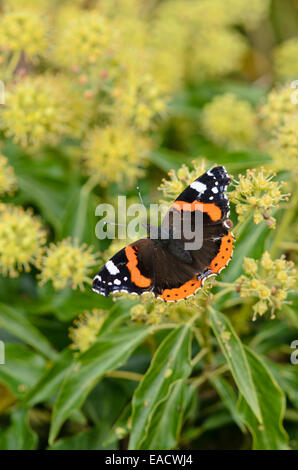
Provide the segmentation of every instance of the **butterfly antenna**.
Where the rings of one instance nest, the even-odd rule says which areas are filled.
[[[126,225],[124,224],[115,223],[111,222],[105,222],[104,225],[105,228],[107,225],[121,226],[125,226],[126,228]]]
[[[142,205],[145,207],[142,197],[141,192],[139,186],[137,186],[136,189],[138,193],[139,197],[140,200]]]

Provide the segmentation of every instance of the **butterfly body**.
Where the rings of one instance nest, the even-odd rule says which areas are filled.
[[[224,167],[215,167],[202,175],[183,191],[170,208],[169,212],[162,223],[161,227],[155,228],[149,227],[147,238],[141,239],[127,246],[114,255],[103,267],[94,278],[92,287],[95,292],[106,296],[114,292],[123,292],[140,295],[146,292],[151,292],[157,297],[168,302],[182,300],[194,294],[203,284],[206,278],[212,275],[217,275],[228,263],[232,255],[234,238],[230,231],[229,210],[229,204],[225,192],[230,180]],[[188,249],[186,243],[194,240],[196,236],[196,216],[200,216],[200,229],[202,230],[201,245],[195,249]],[[185,239],[183,228],[193,229],[193,239]],[[181,236],[176,237],[178,231]]]

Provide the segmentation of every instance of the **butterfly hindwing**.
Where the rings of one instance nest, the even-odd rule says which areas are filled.
[[[93,281],[92,288],[95,292],[106,296],[111,293],[118,292],[134,293],[139,295],[152,289],[152,282],[149,277],[149,269],[145,269],[147,276],[143,274],[144,268],[144,263],[141,265],[138,259],[138,253],[141,248],[142,255],[148,249],[149,239],[142,239],[122,249],[117,253],[106,263],[95,277]]]

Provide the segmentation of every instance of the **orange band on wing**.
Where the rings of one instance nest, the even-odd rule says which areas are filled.
[[[217,255],[210,264],[209,269],[211,269],[214,274],[218,273],[220,270],[226,266],[232,255],[234,238],[231,232],[230,231],[227,235],[222,238],[220,247],[219,251]]]
[[[138,261],[137,257],[136,252],[133,247],[129,245],[125,249],[125,253],[128,261],[127,265],[126,265],[131,274],[131,281],[136,285],[139,287],[143,288],[148,287],[151,285],[151,279],[147,278],[141,274],[141,273],[137,266],[138,265]]]
[[[216,222],[217,221],[221,219],[222,213],[221,215],[221,210],[216,204],[212,203],[201,203],[195,200],[191,203],[190,203],[183,201],[175,201],[172,206],[174,208],[178,210],[191,211],[199,210],[208,214],[212,221]]]
[[[163,300],[168,301],[176,301],[185,299],[191,295],[193,295],[202,285],[202,280],[198,280],[196,276],[192,280],[188,281],[179,287],[177,288],[167,289],[163,290],[162,294],[157,295],[157,297]]]

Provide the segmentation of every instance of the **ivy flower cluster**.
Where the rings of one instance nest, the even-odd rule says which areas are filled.
[[[74,324],[69,330],[69,335],[72,342],[71,349],[74,349],[76,351],[83,352],[89,349],[92,344],[94,344],[103,324],[107,314],[107,312],[103,310],[99,309],[94,309],[90,312],[86,312],[82,315],[75,319]]]
[[[149,130],[157,117],[162,115],[165,111],[166,105],[165,99],[163,99],[161,91],[150,74],[138,76],[134,71],[127,76],[126,76],[119,85],[113,91],[113,97],[115,101],[115,108],[114,112],[121,115],[128,122],[137,129],[143,132]]]
[[[0,196],[1,196],[7,193],[10,194],[14,192],[16,188],[16,179],[13,167],[8,164],[8,161],[6,157],[2,155],[0,155]]]
[[[2,112],[3,125],[7,136],[12,137],[16,143],[28,148],[38,148],[42,145],[55,145],[66,135],[71,135],[78,136],[82,132],[87,111],[87,106],[86,102],[71,85],[72,84],[60,77],[52,75],[28,77],[11,88],[6,95],[6,106]]]
[[[229,17],[231,22],[242,25],[249,30],[252,30],[259,26],[259,25],[267,16],[269,12],[270,6],[270,0],[251,0],[249,3],[244,0],[225,0],[224,4],[226,9],[229,13]]]
[[[276,310],[280,310],[283,304],[286,300],[289,293],[295,284],[295,277],[296,271],[293,262],[286,260],[283,256],[279,259],[273,260],[268,252],[264,252],[260,260],[256,260],[249,258],[244,258],[243,269],[246,275],[242,275],[236,282],[237,290],[243,298],[252,297],[257,299],[253,306],[254,315],[253,320],[269,311],[271,312],[271,317],[274,318]]]
[[[93,248],[89,247],[85,244],[80,245],[76,240],[72,240],[68,238],[56,244],[52,244],[46,248],[46,251],[41,261],[41,271],[39,276],[41,285],[48,281],[52,281],[53,285],[56,290],[60,290],[68,286],[74,289],[80,288],[82,291],[84,288],[84,283],[90,283],[91,280],[89,276],[92,268],[97,264],[97,257],[93,252]]]
[[[275,72],[278,78],[285,80],[296,79],[298,75],[297,54],[298,56],[298,38],[292,38],[287,40],[282,43],[275,49],[274,54],[274,66]]]
[[[198,78],[204,79],[214,77],[223,76],[233,71],[241,69],[243,59],[248,49],[246,41],[232,26],[229,16],[233,10],[227,9],[225,3],[218,0],[203,0],[199,2],[184,2],[180,0],[174,0],[174,1],[162,3],[157,12],[160,21],[170,25],[171,29],[175,29],[182,39],[182,47],[177,50],[171,48],[172,35],[169,36],[168,41],[164,44],[159,44],[160,48],[170,46],[172,54],[172,60],[177,62],[181,60],[182,68],[184,65],[184,73],[189,79]],[[176,56],[180,52],[182,53],[182,57]]]
[[[5,204],[0,204],[0,271],[3,276],[17,277],[22,270],[29,271],[31,265],[39,265],[43,247],[46,241],[46,233],[39,218],[33,215],[33,211],[29,209],[25,211],[22,207]]]
[[[261,146],[273,157],[275,167],[280,170],[287,168],[295,173],[296,171],[298,159],[298,139],[297,135],[298,123],[298,108],[294,101],[297,100],[297,92],[288,84],[281,88],[272,90],[269,94],[266,102],[260,107],[258,115],[261,126],[265,134]]]
[[[122,123],[115,123],[102,128],[96,127],[90,132],[85,145],[85,163],[87,170],[90,174],[98,174],[99,181],[101,185],[105,186],[111,182],[115,182],[126,186],[133,184],[135,180],[143,174],[143,168],[145,164],[146,151],[148,145],[145,139],[134,131],[134,129]]]
[[[161,323],[182,323],[187,321],[194,316],[194,311],[202,313],[205,310],[212,283],[211,279],[205,283],[203,288],[198,291],[195,296],[189,298],[182,302],[174,303],[166,303],[155,298],[150,294],[143,294],[140,302],[133,306],[130,310],[130,315],[133,322],[150,325],[157,325]]]
[[[9,12],[1,17],[0,26],[0,49],[5,53],[19,52],[23,51],[30,58],[44,53],[47,46],[47,34],[42,20],[38,14],[31,10],[18,10]]]
[[[68,18],[68,21],[58,22],[58,27],[56,33],[56,42],[53,51],[53,60],[59,65],[63,67],[82,67],[89,66],[93,64],[99,64],[103,65],[106,57],[109,53],[113,39],[113,29],[107,18],[96,11],[77,10],[72,12],[71,18]]]
[[[235,189],[229,193],[229,198],[231,202],[235,204],[239,222],[243,222],[252,212],[254,224],[258,224],[264,220],[265,220],[269,228],[275,228],[275,219],[272,215],[272,211],[276,208],[281,201],[288,200],[289,194],[282,193],[283,182],[272,181],[275,175],[272,171],[262,168],[259,170],[247,170],[246,175],[238,175],[239,180],[235,179],[234,180]]]
[[[250,104],[246,101],[238,99],[235,95],[228,93],[226,94],[217,96],[209,103],[204,107],[202,117],[202,126],[208,138],[216,144],[221,146],[225,146],[231,149],[240,149],[249,146],[255,142],[257,134],[257,126],[256,115]]]

